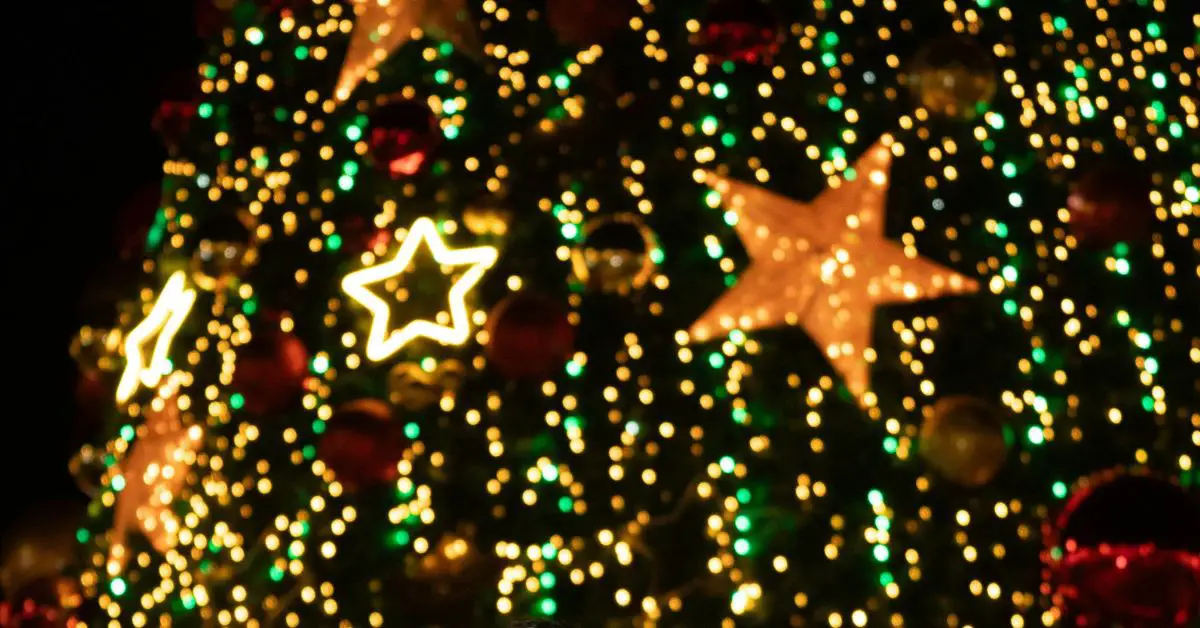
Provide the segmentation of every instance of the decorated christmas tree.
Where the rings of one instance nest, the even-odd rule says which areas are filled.
[[[532,618],[589,626],[1194,626],[1200,619],[1200,520],[1194,464],[1200,444],[1200,271],[1194,207],[1200,202],[1197,15],[1182,0],[978,1],[546,0],[198,0],[207,43],[184,99],[165,103],[155,121],[169,148],[157,214],[145,227],[142,273],[105,328],[82,329],[74,353],[110,391],[104,434],[73,462],[95,499],[81,527],[78,626],[501,626]]]

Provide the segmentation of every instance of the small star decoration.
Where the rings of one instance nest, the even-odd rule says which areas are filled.
[[[116,392],[116,401],[122,403],[128,401],[140,386],[155,387],[167,369],[170,346],[177,332],[189,313],[196,299],[196,291],[186,287],[185,273],[179,270],[169,278],[148,316],[129,333],[125,340],[124,346],[126,365],[119,380]],[[146,346],[153,340],[153,347],[147,356]]]
[[[496,262],[498,254],[494,246],[452,250],[447,247],[441,238],[433,221],[428,218],[418,218],[410,228],[396,256],[390,261],[349,274],[342,281],[343,290],[373,314],[365,353],[368,359],[374,361],[384,360],[418,337],[427,337],[443,344],[462,345],[470,336],[470,322],[465,301],[467,294]],[[427,243],[437,263],[444,267],[470,266],[449,289],[451,326],[446,326],[424,320],[411,320],[398,329],[390,329],[391,306],[367,287],[405,273],[423,242]]]
[[[742,277],[689,329],[693,338],[703,341],[737,328],[750,330],[791,325],[801,325],[828,359],[861,404],[869,387],[869,363],[874,357],[870,346],[874,312],[877,306],[975,292],[979,283],[918,255],[915,250],[887,239],[884,233],[886,200],[892,156],[888,148],[877,142],[853,165],[855,176],[825,190],[812,203],[803,203],[768,192],[760,187],[708,174],[708,184],[725,198],[727,207],[737,216],[736,229],[752,261]]]

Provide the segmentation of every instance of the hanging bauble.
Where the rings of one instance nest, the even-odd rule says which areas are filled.
[[[390,229],[377,227],[370,218],[359,215],[355,215],[347,218],[339,223],[337,234],[340,239],[341,250],[348,256],[356,257],[363,252],[375,250],[381,248],[380,253],[384,252],[386,248],[393,240],[393,235]]]
[[[1143,473],[1112,470],[1082,480],[1058,518],[1046,525],[1048,575],[1054,600],[1066,619],[1064,626],[1119,626],[1147,628],[1196,626],[1200,619],[1200,521],[1200,500],[1172,483]]]
[[[657,266],[656,260],[659,252],[656,236],[636,214],[618,214],[589,220],[584,226],[579,244],[573,249],[571,258],[574,275],[591,290],[624,295],[643,287],[652,276]]]
[[[489,337],[487,352],[490,362],[506,377],[513,379],[545,377],[564,364],[572,354],[575,330],[568,320],[567,311],[558,300],[534,292],[522,291],[505,297],[488,315],[487,330]]]
[[[77,625],[65,610],[49,605],[40,605],[31,600],[21,600],[14,603],[0,602],[0,626],[7,628],[70,628]]]
[[[750,63],[768,63],[777,52],[783,39],[784,31],[781,18],[768,4],[759,0],[714,0],[709,6],[696,38],[711,63],[722,63],[726,61]]]
[[[1151,186],[1148,177],[1141,176],[1140,171],[1134,167],[1123,167],[1115,165],[1106,165],[1089,171],[1073,184],[1067,203],[1070,214],[1070,231],[1081,243],[1093,248],[1107,247],[1120,242],[1140,242],[1146,238],[1154,219],[1154,207],[1150,200]]]
[[[546,18],[560,44],[583,48],[609,40],[620,29],[627,26],[633,14],[633,3],[629,0],[548,0],[546,4]]]
[[[110,395],[116,383],[116,375],[97,371],[90,372],[81,370],[78,374],[74,390],[75,413],[69,436],[72,446],[91,441],[97,435],[105,421],[111,405]]]
[[[229,22],[228,10],[232,0],[194,0],[194,21],[196,33],[203,41],[215,37]]]
[[[120,353],[123,336],[120,329],[106,330],[84,326],[70,344],[70,354],[79,366],[74,390],[75,414],[71,437],[73,444],[90,441],[104,420],[106,411],[110,408],[109,394],[115,382],[115,372],[124,363]]]
[[[334,478],[350,491],[381,485],[396,480],[398,476],[397,464],[401,460],[406,440],[399,424],[393,420],[391,405],[376,399],[360,399],[340,405],[324,425],[324,431],[318,444],[318,456],[334,474]]]
[[[257,250],[249,228],[238,217],[226,214],[210,217],[202,222],[193,237],[198,239],[191,261],[192,279],[197,286],[205,290],[220,291],[232,286],[257,259]]]
[[[1004,465],[1012,438],[1011,431],[1006,425],[1002,414],[991,404],[970,396],[955,396],[941,399],[935,405],[931,414],[924,422],[921,429],[919,451],[928,464],[942,476],[957,484],[968,487],[978,487],[988,483]]]
[[[303,390],[303,383],[308,374],[308,352],[304,344],[296,336],[282,331],[276,323],[266,329],[254,332],[249,343],[236,349],[236,358],[232,389],[239,394],[245,411],[257,415],[264,415],[277,412],[299,397]]]
[[[453,394],[461,384],[466,372],[465,368],[461,362],[451,359],[436,363],[430,358],[428,363],[401,362],[395,365],[390,372],[388,378],[389,402],[411,411],[418,411],[426,409],[436,403],[446,394]]]
[[[251,265],[258,261],[258,250],[250,229],[238,216],[224,214],[210,217],[201,223],[192,237],[198,240],[191,259],[192,281],[207,291],[221,291],[234,285]]]
[[[146,254],[150,242],[148,237],[154,229],[160,242],[162,238],[161,231],[165,224],[158,221],[159,213],[163,192],[161,182],[144,186],[135,193],[119,212],[117,220],[117,227],[114,236],[118,257],[123,260],[140,259]]]
[[[168,100],[161,102],[152,119],[152,127],[159,135],[168,149],[174,149],[182,143],[190,129],[193,120],[198,110],[198,103],[193,100]]]
[[[82,371],[86,373],[103,372],[113,372],[122,366],[122,359],[120,354],[123,337],[122,331],[118,329],[107,330],[84,326],[80,330],[70,344],[69,351],[71,356],[77,363]]]
[[[69,502],[56,502],[31,508],[4,531],[4,551],[0,559],[0,587],[8,599],[22,605],[28,600],[38,607],[60,608],[66,605],[64,582],[69,567],[74,563],[77,531],[84,513],[84,506]]]
[[[424,102],[397,97],[385,100],[370,115],[367,137],[370,158],[377,168],[395,178],[416,174],[429,161],[430,153],[440,144],[441,136],[436,117]]]
[[[469,205],[464,212],[463,219],[464,226],[473,234],[479,236],[502,236],[507,234],[509,225],[512,218],[512,212],[499,201],[494,199],[478,201]]]
[[[76,485],[84,495],[94,499],[99,497],[102,490],[102,481],[108,469],[105,450],[96,447],[90,444],[85,444],[68,460],[68,469]]]
[[[909,71],[903,78],[915,95],[920,105],[936,114],[957,118],[972,118],[984,111],[997,91],[996,69],[990,52],[972,38],[959,35],[950,35],[937,38],[923,45],[913,58]]]
[[[389,583],[389,588],[407,609],[412,609],[414,618],[422,625],[428,623],[459,626],[475,625],[473,600],[493,586],[505,564],[491,551],[481,551],[478,545],[476,525],[460,524],[455,531],[443,534],[425,554],[408,553],[403,572],[395,574]]]

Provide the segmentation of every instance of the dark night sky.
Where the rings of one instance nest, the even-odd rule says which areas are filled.
[[[84,321],[83,290],[114,258],[117,216],[138,192],[161,181],[162,146],[149,124],[154,111],[164,96],[170,77],[189,72],[198,58],[191,0],[124,0],[117,2],[70,0],[38,7],[36,13],[12,20],[4,56],[17,72],[16,78],[6,71],[4,149],[6,166],[1,207],[5,248],[5,320],[9,347],[5,371],[17,370],[6,379],[3,438],[4,503],[0,507],[0,527],[6,525],[41,502],[80,498],[66,469],[67,459],[82,440],[74,395],[75,370],[67,351],[71,337]],[[50,259],[64,271],[54,275],[43,264]]]

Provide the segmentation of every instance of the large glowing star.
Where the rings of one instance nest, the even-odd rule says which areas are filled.
[[[979,283],[917,255],[916,251],[887,239],[884,233],[886,200],[892,155],[887,147],[876,143],[854,165],[855,178],[839,180],[810,203],[801,203],[769,192],[761,188],[710,174],[707,183],[724,196],[727,206],[737,217],[736,229],[752,262],[744,274],[690,329],[691,336],[702,341],[737,328],[746,330],[792,325],[801,325],[843,378],[848,389],[862,402],[869,387],[870,340],[875,308],[879,306],[977,291]]]
[[[410,228],[396,256],[390,261],[349,274],[342,281],[343,291],[369,310],[373,316],[366,346],[366,357],[374,362],[384,360],[418,337],[426,337],[444,344],[461,345],[469,338],[470,323],[465,300],[468,293],[497,260],[497,250],[492,247],[481,247],[453,250],[448,249],[438,233],[434,222],[427,218],[419,218]],[[454,283],[449,292],[451,326],[445,326],[421,319],[409,321],[398,329],[390,329],[391,305],[368,288],[371,284],[380,283],[405,273],[422,243],[427,243],[437,263],[444,267],[470,266]]]
[[[115,397],[119,404],[129,400],[140,385],[148,387],[156,386],[164,374],[170,370],[168,356],[171,344],[181,325],[188,315],[196,299],[196,291],[186,287],[185,272],[178,271],[169,278],[148,316],[129,333],[124,342],[126,364],[118,383]],[[147,358],[146,346],[152,342],[153,346]]]

